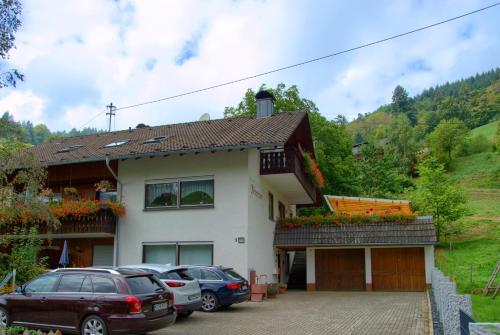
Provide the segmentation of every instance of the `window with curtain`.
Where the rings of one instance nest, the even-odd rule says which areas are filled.
[[[176,245],[170,244],[172,245],[144,245],[143,253],[144,263],[161,264],[167,264],[176,265]]]
[[[213,247],[211,244],[201,245],[194,244],[192,245],[179,245],[179,264],[186,265],[212,265],[213,255]]]
[[[177,182],[168,182],[166,183],[146,184],[145,207],[149,208],[168,207],[176,207],[177,205],[178,189]]]
[[[214,180],[195,180],[193,181],[181,181],[180,184],[181,193],[180,198],[180,206],[191,206],[210,205],[214,204]]]

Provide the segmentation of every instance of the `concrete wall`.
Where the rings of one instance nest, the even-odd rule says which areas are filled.
[[[119,238],[118,265],[142,263],[142,243],[181,242],[208,242],[214,245],[214,263],[233,267],[239,272],[247,276],[248,264],[247,243],[237,243],[237,237],[245,237],[248,242],[248,204],[249,200],[248,189],[248,151],[235,151],[231,152],[201,153],[197,155],[174,156],[153,158],[131,159],[119,163],[119,177],[123,184],[123,200],[127,208],[126,217],[120,221]],[[173,209],[149,211],[144,211],[145,180],[162,179],[196,176],[214,176],[214,208]]]

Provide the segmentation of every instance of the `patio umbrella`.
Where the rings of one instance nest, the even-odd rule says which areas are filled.
[[[63,248],[59,261],[59,265],[62,265],[64,268],[69,265],[70,262],[69,257],[67,241],[65,239],[64,243]]]

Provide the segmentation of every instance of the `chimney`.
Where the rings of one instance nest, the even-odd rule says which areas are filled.
[[[259,118],[264,118],[272,116],[272,115],[274,111],[274,102],[275,98],[274,98],[273,94],[267,91],[261,90],[255,95],[256,101],[256,117]]]

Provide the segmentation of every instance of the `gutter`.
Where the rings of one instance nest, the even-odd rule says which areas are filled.
[[[113,266],[118,266],[118,258],[119,242],[119,238],[120,218],[117,218],[117,222],[115,230],[114,242],[113,255]],[[105,163],[107,168],[109,171],[113,176],[117,182],[118,195],[120,203],[122,200],[122,193],[123,185],[121,181],[119,179],[117,175],[110,165],[110,158],[106,157]]]

